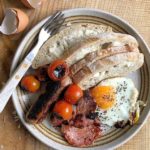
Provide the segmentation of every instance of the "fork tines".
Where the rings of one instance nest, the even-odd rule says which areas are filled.
[[[64,14],[62,12],[58,12],[53,15],[48,19],[43,27],[46,32],[46,29],[49,33],[50,30],[55,30],[59,28],[63,23],[64,21],[64,17],[63,19]]]

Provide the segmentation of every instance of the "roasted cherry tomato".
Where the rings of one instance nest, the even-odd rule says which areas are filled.
[[[36,92],[40,87],[40,82],[32,75],[27,75],[23,77],[21,81],[21,87],[26,90],[30,92]]]
[[[48,68],[48,74],[51,79],[55,81],[58,81],[64,79],[69,73],[69,69],[65,61],[63,60],[56,60],[52,62]]]
[[[70,120],[72,118],[73,106],[69,103],[63,100],[61,100],[57,102],[54,107],[53,112],[55,112],[59,114],[64,120]]]
[[[66,101],[67,101],[72,104],[76,104],[79,99],[83,96],[83,92],[79,86],[75,84],[71,84],[73,85],[70,85],[66,91],[64,96]]]

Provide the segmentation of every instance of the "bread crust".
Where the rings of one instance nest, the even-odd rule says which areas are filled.
[[[126,44],[121,46],[111,46],[111,43],[110,46],[104,49],[100,49],[96,51],[92,52],[88,54],[82,59],[76,63],[71,66],[70,69],[72,75],[74,75],[76,73],[82,68],[87,65],[89,65],[93,63],[94,61],[105,58],[106,57],[108,57],[116,54],[128,52],[139,52],[139,49],[138,48],[134,46],[134,47],[130,45]]]
[[[50,63],[54,60],[62,57],[64,52],[68,53],[67,52],[70,48],[75,46],[77,43],[89,38],[94,38],[98,37],[100,33],[105,32],[111,32],[112,30],[112,28],[108,26],[103,25],[85,24],[76,24],[68,27],[67,27],[59,32],[59,33],[48,39],[40,49],[32,64],[32,67],[35,69],[39,67]]]
[[[73,82],[75,82],[77,84],[84,90],[96,85],[97,84],[102,80],[110,77],[114,77],[126,75],[131,72],[136,70],[142,66],[144,61],[144,56],[142,53],[136,52],[125,52],[127,53],[122,53],[118,54],[98,60],[91,64],[84,67],[74,75],[72,76]]]

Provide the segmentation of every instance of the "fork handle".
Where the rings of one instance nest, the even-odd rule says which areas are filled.
[[[39,51],[38,50],[41,46],[42,44],[41,43],[37,43],[37,44],[32,50],[24,59],[21,63],[17,68],[11,77],[11,79],[10,77],[3,89],[1,90],[0,95],[0,113],[2,112],[9,99],[16,87],[19,83],[22,78],[31,65],[33,60],[34,59],[36,54],[35,55],[35,51]]]

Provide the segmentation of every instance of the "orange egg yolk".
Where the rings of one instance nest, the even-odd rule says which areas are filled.
[[[95,100],[95,101],[99,107],[105,110],[106,110],[112,107],[115,103],[116,98],[115,95],[115,91],[113,87],[109,86],[97,86],[91,90],[91,93],[93,97]]]

